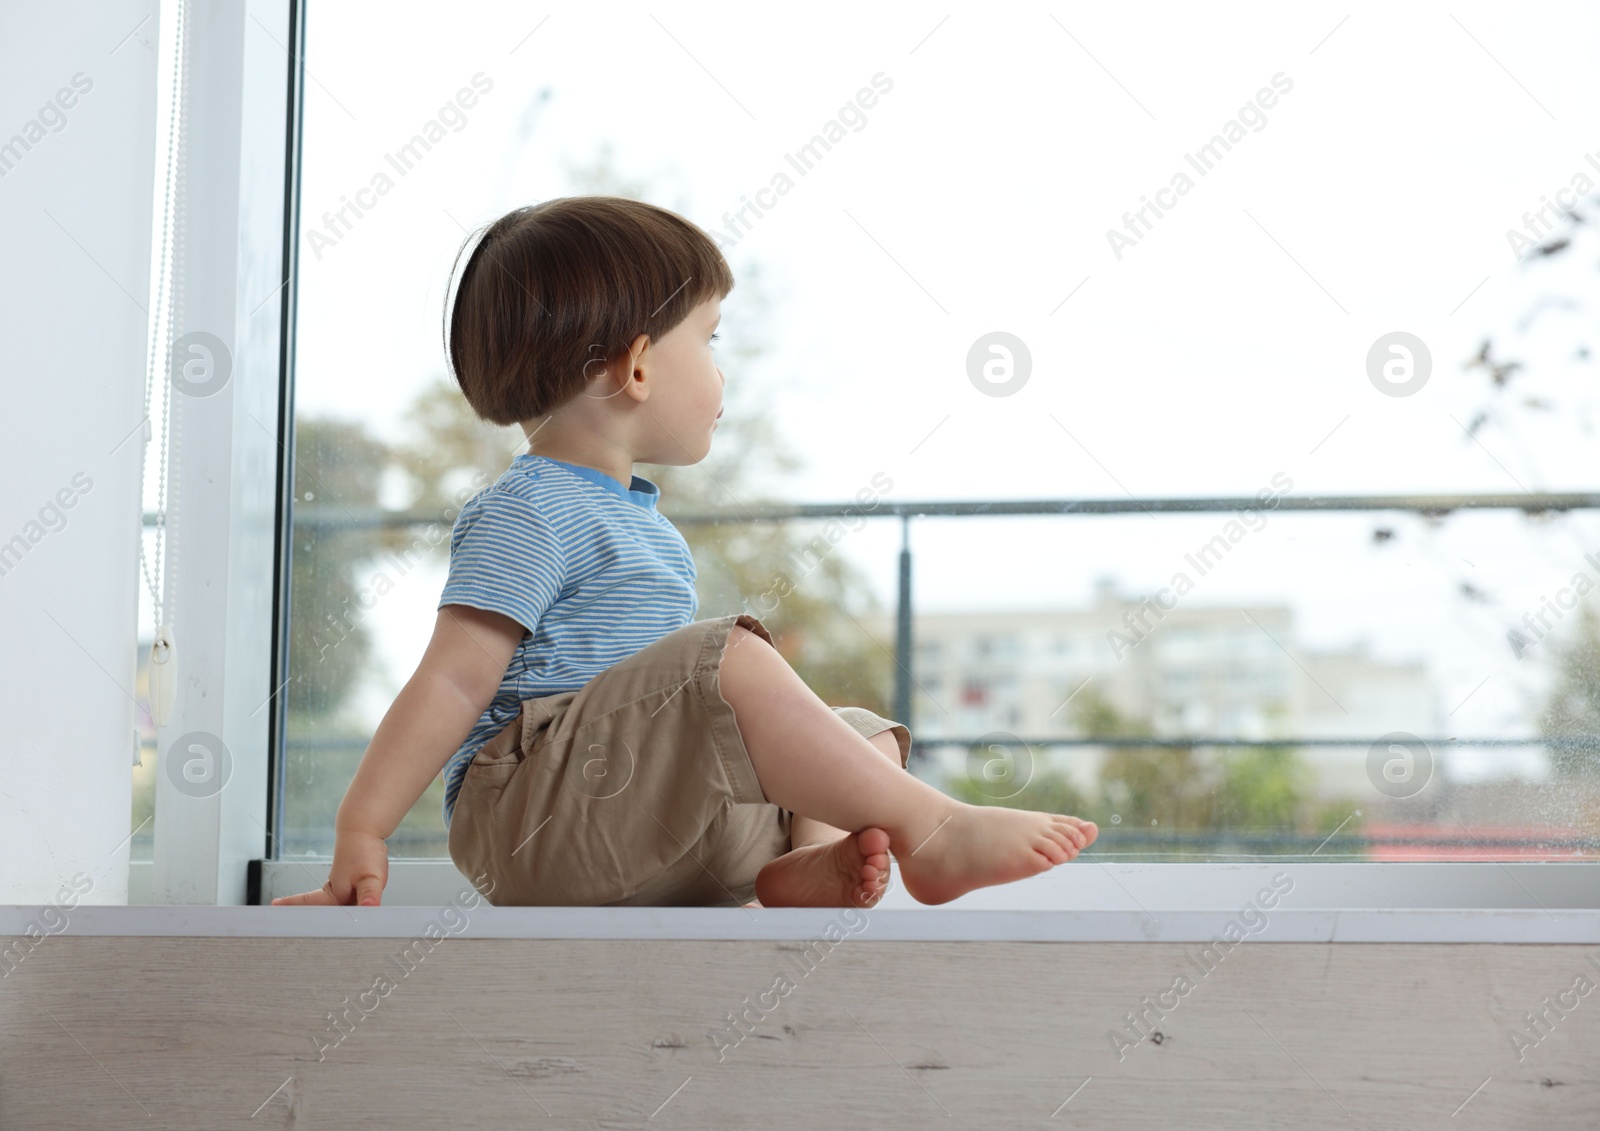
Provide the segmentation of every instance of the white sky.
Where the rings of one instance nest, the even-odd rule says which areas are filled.
[[[757,387],[810,465],[781,491],[797,501],[843,501],[883,470],[896,500],[1253,494],[1282,471],[1295,493],[1515,492],[1593,488],[1594,361],[1571,361],[1594,320],[1589,303],[1520,321],[1542,296],[1592,295],[1599,256],[1592,231],[1575,254],[1531,267],[1514,261],[1505,233],[1600,156],[1595,90],[1598,11],[1591,5],[1306,5],[996,6],[808,5],[801,11],[727,4],[530,7],[506,3],[435,5],[311,1],[308,20],[304,227],[358,189],[478,71],[495,84],[453,132],[319,260],[301,239],[298,410],[363,419],[387,436],[413,391],[444,372],[439,330],[445,277],[464,232],[517,205],[577,192],[566,172],[609,151],[617,171],[650,185],[650,198],[709,229],[763,185],[878,71],[894,88],[728,255],[737,277],[759,268],[774,305],[760,327],[741,321],[740,288],[725,302],[724,340],[761,335],[764,359],[726,378]],[[1363,638],[1387,658],[1426,660],[1459,733],[1527,733],[1537,660],[1513,661],[1504,631],[1568,579],[1600,545],[1600,519],[1584,515],[1541,526],[1508,515],[1459,516],[1433,532],[1412,517],[1273,517],[1187,598],[1192,604],[1281,601],[1294,605],[1303,642],[1338,647]],[[919,521],[913,528],[919,608],[1060,607],[1087,602],[1095,577],[1114,574],[1127,590],[1161,585],[1226,517],[1139,517],[1109,519]],[[1295,85],[1230,154],[1118,262],[1105,234],[1171,178],[1278,71]],[[1488,401],[1487,378],[1461,370],[1485,335],[1534,365],[1511,388],[1561,405],[1560,413],[1521,410],[1469,441],[1461,429]],[[1428,386],[1403,400],[1378,393],[1365,376],[1366,350],[1380,334],[1400,328],[1423,338],[1435,362]],[[980,394],[965,373],[973,340],[995,329],[1021,336],[1034,359],[1028,385],[1008,398]],[[410,672],[434,613],[421,576],[378,627],[395,689]],[[845,544],[891,601],[899,524],[882,522]],[[1464,578],[1496,599],[1485,607],[1457,595]],[[1393,525],[1397,541],[1374,549],[1372,526]]]

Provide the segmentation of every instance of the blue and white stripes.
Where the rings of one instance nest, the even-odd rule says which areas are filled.
[[[493,700],[445,767],[444,821],[448,829],[461,782],[478,748],[518,716],[522,701],[582,687],[593,676],[691,621],[697,610],[695,563],[681,534],[656,508],[660,488],[635,474],[629,488],[600,470],[530,454],[519,455],[503,475],[464,506],[452,529],[449,574],[437,606],[458,604],[497,612],[519,621],[527,630]]]

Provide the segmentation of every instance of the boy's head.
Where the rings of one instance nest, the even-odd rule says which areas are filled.
[[[694,463],[708,451],[711,424],[720,409],[722,376],[709,350],[722,299],[735,285],[730,269],[712,240],[696,226],[669,210],[618,196],[562,197],[509,212],[488,226],[461,271],[448,321],[447,349],[457,383],[478,416],[498,425],[580,417],[584,430],[599,428],[629,442],[638,460],[663,463]]]

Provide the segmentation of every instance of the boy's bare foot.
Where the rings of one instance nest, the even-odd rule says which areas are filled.
[[[1071,816],[952,802],[951,809],[920,833],[920,841],[893,845],[904,889],[922,904],[946,903],[974,889],[1023,879],[1069,861],[1097,837],[1097,825]]]
[[[757,873],[756,895],[763,907],[844,906],[873,907],[885,892],[889,873],[889,834],[880,828],[871,828],[829,842],[797,848],[769,862]]]

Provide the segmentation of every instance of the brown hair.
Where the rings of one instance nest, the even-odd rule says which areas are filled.
[[[639,333],[657,341],[704,301],[726,296],[735,284],[730,268],[714,242],[698,227],[667,209],[617,196],[561,197],[512,210],[488,226],[462,271],[448,322],[447,352],[456,382],[479,417],[496,424],[512,424],[546,414],[579,393],[602,360],[608,363],[626,354]],[[457,253],[455,268],[471,236]]]

